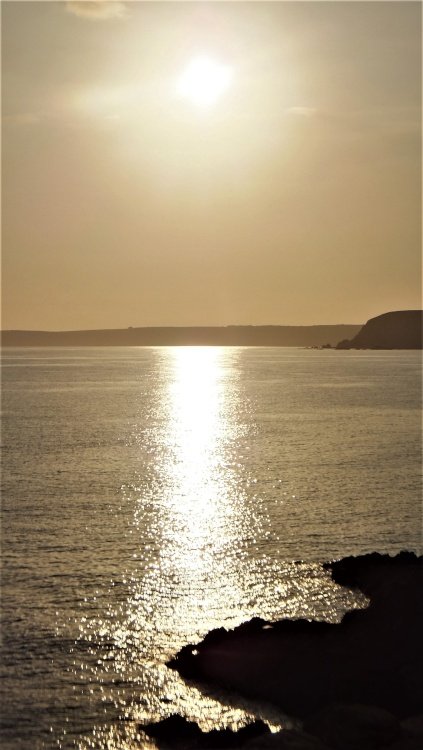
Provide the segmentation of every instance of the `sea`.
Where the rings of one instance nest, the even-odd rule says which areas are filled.
[[[421,353],[416,351],[347,351],[283,348],[160,347],[156,348],[4,348],[2,370],[2,749],[67,748],[125,750],[156,747],[143,732],[142,725],[178,713],[204,728],[239,727],[258,716],[276,728],[290,721],[274,707],[255,703],[216,687],[186,682],[165,664],[186,643],[198,643],[212,628],[230,629],[256,616],[271,622],[286,617],[339,621],[346,610],[366,606],[364,595],[336,586],[319,563],[374,551],[393,555],[405,549],[421,553]]]

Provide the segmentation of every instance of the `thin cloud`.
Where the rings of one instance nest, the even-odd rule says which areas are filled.
[[[96,20],[105,20],[110,19],[123,18],[127,16],[127,8],[124,2],[112,0],[81,0],[73,1],[66,2],[66,10],[70,13],[80,17]]]

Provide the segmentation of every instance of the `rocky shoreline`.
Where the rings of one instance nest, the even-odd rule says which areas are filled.
[[[222,729],[206,733],[180,717],[173,717],[141,729],[161,747],[190,748],[208,747],[289,748],[297,750],[369,750],[388,747],[392,750],[417,750],[423,747],[423,634],[422,559],[407,551],[393,557],[376,553],[325,564],[335,582],[341,585],[359,589],[371,599],[367,609],[348,612],[339,624],[302,620],[283,620],[277,623],[267,623],[257,618],[229,632],[223,629],[213,631],[199,644],[187,646],[168,664],[185,678],[201,683],[217,684],[255,700],[270,702],[281,708],[286,714],[301,720],[301,730],[285,729],[273,734],[263,722],[255,722],[237,733]]]
[[[278,732],[272,733],[267,725],[260,721],[256,721],[236,732],[227,729],[204,732],[194,723],[177,716],[172,716],[158,723],[140,727],[156,744],[160,748],[174,748],[178,750],[210,750],[238,749],[255,750],[263,749],[276,750],[421,750],[423,743],[423,714],[410,717],[400,722],[398,718],[382,709],[360,705],[333,704],[309,718],[301,729],[283,729]]]

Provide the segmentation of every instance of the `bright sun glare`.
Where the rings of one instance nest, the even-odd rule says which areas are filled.
[[[229,86],[232,80],[233,70],[228,66],[220,63],[208,57],[202,56],[192,60],[179,78],[177,90],[180,95],[198,106],[205,107],[214,104]]]

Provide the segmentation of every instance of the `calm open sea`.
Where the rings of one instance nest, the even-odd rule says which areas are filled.
[[[178,712],[206,727],[242,724],[248,712],[279,722],[271,707],[255,706],[224,693],[198,691],[165,667],[165,661],[187,642],[197,642],[211,627],[232,627],[256,615],[270,619],[301,616],[337,620],[348,607],[363,605],[363,599],[334,585],[317,562],[375,550],[394,554],[402,549],[421,551],[420,430],[420,352],[366,352],[287,349],[182,348],[5,349],[3,356],[3,575],[2,592],[3,748],[125,748],[149,746],[140,733],[139,724]]]

